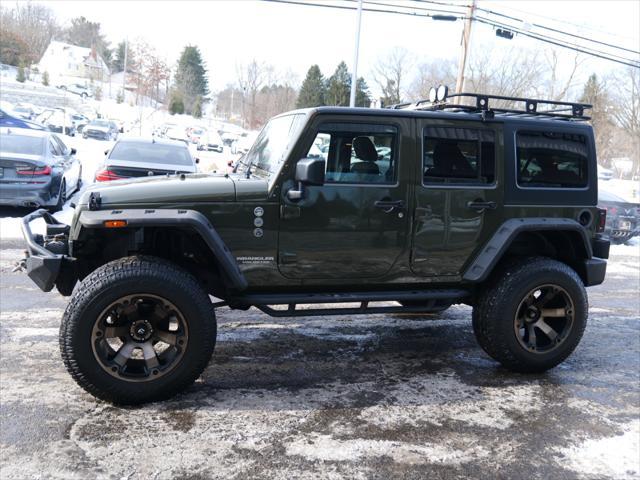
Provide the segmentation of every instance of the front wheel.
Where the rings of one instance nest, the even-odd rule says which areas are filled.
[[[214,309],[208,296],[192,275],[172,263],[158,258],[141,256],[123,258],[104,265],[85,278],[74,294],[64,314],[60,330],[60,347],[65,366],[76,382],[89,393],[101,399],[118,404],[137,404],[169,398],[192,384],[207,366],[215,346],[216,326]]]
[[[480,294],[473,312],[473,329],[479,344],[489,355],[508,369],[519,372],[542,372],[554,367],[566,359],[578,345],[586,326],[588,311],[587,295],[583,283],[575,271],[565,264],[549,258],[531,257],[509,261],[494,274],[493,278]]]

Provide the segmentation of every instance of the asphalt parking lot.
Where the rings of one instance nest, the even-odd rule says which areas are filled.
[[[219,336],[215,354],[201,379],[185,393],[170,401],[133,408],[118,408],[95,400],[76,385],[65,371],[58,351],[57,332],[66,299],[56,293],[43,294],[24,274],[10,271],[21,254],[17,240],[0,243],[0,475],[2,479],[60,478],[72,479],[347,478],[482,478],[563,479],[640,478],[640,364],[639,247],[615,247],[605,285],[590,289],[590,322],[579,348],[564,364],[546,374],[530,376],[509,373],[490,360],[475,343],[470,323],[470,309],[457,305],[437,318],[416,316],[387,316],[272,319],[254,310],[247,312],[218,310]]]

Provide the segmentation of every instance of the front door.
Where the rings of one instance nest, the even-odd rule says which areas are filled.
[[[373,123],[318,123],[305,156],[323,158],[326,162],[325,184],[321,186],[307,186],[301,200],[290,200],[284,191],[282,196],[278,263],[281,273],[286,277],[300,279],[349,279],[379,277],[388,272],[408,245],[407,237],[408,225],[408,194],[406,181],[400,181],[402,131],[398,124]],[[407,121],[407,129],[412,125]]]
[[[478,128],[477,124],[469,126],[438,121],[420,120],[418,125],[422,138],[422,151],[418,153],[422,180],[416,190],[416,208],[414,218],[414,235],[411,254],[411,269],[418,275],[429,277],[457,277],[463,274],[464,265],[471,259],[474,252],[486,241],[491,229],[484,227],[494,222],[501,199],[498,194],[495,164],[496,150],[496,137],[500,132],[489,127]]]

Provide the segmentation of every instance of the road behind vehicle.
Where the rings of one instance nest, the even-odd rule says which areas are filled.
[[[0,127],[0,205],[38,207],[46,207],[58,211],[73,192],[80,188],[81,181],[81,163],[75,158],[76,151],[66,145],[58,135],[45,131]]]
[[[600,189],[598,199],[598,206],[607,210],[605,233],[610,237],[612,243],[617,244],[622,244],[627,242],[634,237],[640,235],[640,204],[629,202],[613,193]]]
[[[128,178],[145,177],[157,175],[171,175],[179,173],[195,173],[197,169],[197,160],[192,157],[187,146],[182,142],[163,139],[123,138],[117,141],[113,147],[107,154],[103,165],[96,171],[95,180],[99,182],[110,181]]]
[[[472,325],[478,344],[492,358],[514,372],[543,372],[565,361],[581,340],[588,317],[587,287],[604,282],[610,241],[602,235],[607,212],[597,207],[598,180],[594,133],[584,112],[590,105],[533,99],[507,98],[515,106],[507,110],[490,105],[506,98],[481,94],[445,95],[435,100],[389,109],[322,107],[288,112],[270,120],[232,174],[162,176],[93,186],[81,195],[71,226],[60,226],[39,211],[24,218],[24,233],[30,249],[24,264],[30,277],[45,292],[55,287],[64,295],[72,295],[60,329],[61,353],[67,369],[82,388],[106,401],[131,404],[167,398],[191,384],[208,364],[216,341],[215,307],[245,310],[254,307],[269,315],[297,317],[386,313],[435,313],[459,303],[473,306]],[[40,240],[30,233],[28,222],[40,216],[50,223],[48,235]],[[466,98],[474,105],[459,105]]]
[[[102,140],[115,140],[118,136],[119,130],[116,124],[111,121],[100,119],[94,119],[85,126],[83,128],[82,132],[83,138],[92,138]]]

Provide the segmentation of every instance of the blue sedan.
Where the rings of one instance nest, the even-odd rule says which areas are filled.
[[[30,207],[49,207],[54,211],[59,210],[74,191],[80,187],[81,179],[81,165],[75,156],[76,150],[68,147],[56,134],[50,132],[19,128],[0,127],[0,205]]]

